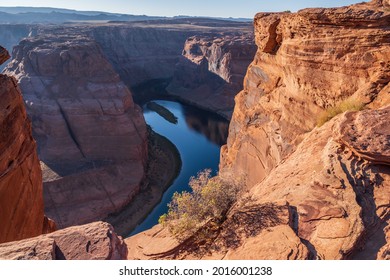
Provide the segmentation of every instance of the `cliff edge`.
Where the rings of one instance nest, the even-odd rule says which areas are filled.
[[[244,90],[237,95],[235,100],[236,104],[229,131],[228,143],[222,150],[221,169],[228,169],[246,176],[248,184],[252,186],[266,177],[273,168],[284,158],[290,154],[302,140],[307,132],[311,131],[317,124],[318,116],[328,109],[349,98],[364,104],[373,104],[374,109],[387,102],[375,103],[375,101],[389,95],[389,39],[390,33],[388,26],[390,15],[388,9],[378,1],[345,7],[326,9],[305,9],[295,13],[258,13],[254,20],[256,42],[258,49],[253,62],[249,67],[244,82]]]
[[[20,90],[15,79],[9,76],[0,74],[0,188],[0,243],[12,241],[35,236],[44,233],[52,231],[55,227],[53,222],[48,220],[44,215],[44,208],[42,192],[42,177],[39,162],[36,151],[36,144],[32,136],[31,125],[25,110]],[[9,54],[4,48],[0,47],[0,65],[9,58]]]
[[[254,60],[248,69],[243,90],[235,98],[236,103],[229,131],[228,143],[222,150],[220,171],[246,179],[246,192],[229,211],[224,222],[218,227],[207,228],[207,237],[192,236],[183,242],[178,242],[160,225],[126,240],[129,247],[129,259],[383,259],[389,259],[390,180],[389,176],[390,126],[388,121],[390,116],[389,82],[390,78],[390,32],[388,25],[390,18],[389,1],[374,1],[345,7],[328,9],[307,9],[294,13],[260,13],[255,16],[255,32],[258,49]],[[318,126],[318,116],[336,109],[347,102],[360,104],[358,112],[343,108],[337,116]]]

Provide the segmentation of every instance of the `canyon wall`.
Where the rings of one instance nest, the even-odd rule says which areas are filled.
[[[229,212],[226,219],[218,229],[213,226],[207,229],[207,238],[198,240],[196,235],[183,242],[178,242],[160,225],[126,240],[129,251],[128,259],[312,259],[385,259],[389,257],[389,249],[388,227],[390,208],[390,159],[388,138],[390,134],[390,106],[377,110],[366,110],[359,112],[348,112],[337,117],[322,126],[311,131],[297,147],[295,152],[277,166],[264,180],[253,187]]]
[[[225,221],[219,227],[204,225],[207,236],[193,236],[183,242],[176,241],[168,231],[160,225],[126,240],[129,248],[129,259],[378,259],[389,259],[390,176],[390,125],[388,121],[390,116],[389,82],[390,78],[390,31],[388,27],[390,17],[388,1],[374,1],[335,9],[306,9],[295,13],[257,14],[255,20],[255,32],[258,51],[245,77],[244,88],[236,97],[236,103],[229,131],[228,143],[222,150],[220,173],[244,179],[246,190],[228,213]],[[366,104],[362,111],[341,113],[321,126],[316,127],[319,114],[344,100]]]
[[[105,218],[108,214],[119,210],[130,201],[138,191],[142,180],[147,159],[147,132],[141,109],[133,102],[131,94],[103,54],[98,44],[81,33],[73,35],[69,32],[61,33],[61,29],[51,34],[43,34],[23,40],[14,50],[14,58],[4,72],[16,77],[22,89],[25,104],[33,125],[33,134],[38,143],[38,151],[42,165],[45,184],[44,189],[47,215],[55,220],[60,228],[89,222]]]
[[[219,113],[226,118],[230,118],[234,107],[234,95],[242,89],[242,83],[247,67],[252,60],[256,50],[254,43],[252,27],[246,23],[201,19],[189,19],[185,20],[157,21],[128,25],[108,25],[91,28],[88,35],[98,42],[107,57],[128,87],[133,88],[149,84],[154,85],[159,80],[166,80],[167,93],[188,103],[192,103],[207,110]],[[136,99],[138,91],[134,90]],[[164,96],[161,91],[159,96]]]
[[[246,50],[239,52],[239,47],[248,44],[254,46],[250,34],[240,40],[234,39],[215,30],[217,21],[204,19],[194,20],[196,23],[187,20],[135,23],[130,24],[116,23],[109,24],[36,27],[33,34],[19,43],[14,49],[13,59],[5,69],[5,73],[15,76],[22,90],[27,112],[32,121],[33,135],[37,142],[39,156],[43,173],[45,206],[47,215],[56,221],[59,228],[87,223],[105,218],[108,214],[118,212],[133,199],[140,190],[140,186],[144,178],[147,161],[147,131],[140,107],[134,104],[132,95],[127,88],[159,79],[172,79],[183,49],[186,38],[195,34],[219,34],[219,43],[213,42],[213,55],[205,54],[210,60],[210,67],[219,68],[218,64],[225,63],[222,71],[212,70],[226,79],[224,88],[230,88],[229,94],[215,95],[215,103],[221,104],[225,103],[224,108],[231,111],[233,104],[232,88],[241,88],[239,81],[243,74],[245,66],[240,62],[241,56],[245,55],[244,61],[248,60]],[[248,33],[249,24],[222,22],[218,29],[233,29],[238,39],[243,30]],[[197,91],[189,92],[189,96],[197,95]],[[208,110],[213,110],[210,105],[203,104]],[[187,102],[191,99],[179,93]]]
[[[244,89],[235,97],[236,104],[230,127],[227,146],[222,149],[221,168],[245,176],[250,187],[260,181],[284,158],[292,152],[307,132],[311,131],[316,125],[318,117],[323,111],[350,97],[366,104],[373,102],[383,91],[388,93],[385,87],[389,81],[389,32],[388,28],[389,14],[384,7],[370,3],[335,9],[307,9],[294,13],[258,13],[255,18],[255,33],[258,50],[253,62],[249,67],[244,83]]]
[[[12,241],[35,236],[43,233],[52,231],[55,225],[44,216],[44,208],[42,192],[42,180],[38,157],[36,151],[36,144],[32,136],[30,122],[27,117],[20,90],[15,79],[9,76],[0,74],[0,188],[0,243]],[[10,57],[6,50],[0,47],[0,65]]]
[[[20,41],[22,38],[27,37],[34,34],[36,29],[36,27],[32,25],[16,24],[0,24],[0,44],[6,49],[11,51],[9,52],[12,52],[13,47],[17,45]],[[2,64],[4,65],[0,65],[0,72],[6,67],[6,63]]]
[[[173,25],[173,29],[164,28],[159,26],[151,27],[135,27],[124,25],[117,26],[102,26],[91,29],[91,37],[95,39],[101,46],[105,54],[117,71],[122,79],[130,88],[150,80],[159,79],[167,79],[172,78],[177,61],[181,54],[185,40],[197,31],[176,29]]]
[[[234,97],[242,88],[243,81],[246,70],[253,59],[256,49],[252,32],[226,32],[219,34],[206,34],[193,36],[187,39],[184,45],[183,55],[177,64],[173,78],[167,89],[170,94],[189,101],[199,107],[202,107],[217,113],[230,120],[234,106]]]

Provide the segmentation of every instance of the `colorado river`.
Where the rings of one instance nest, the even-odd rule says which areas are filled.
[[[147,124],[151,126],[154,131],[166,137],[176,146],[180,153],[182,164],[182,168],[178,176],[170,187],[165,192],[160,203],[156,206],[143,222],[135,228],[131,235],[135,234],[148,229],[157,224],[160,216],[168,211],[167,204],[171,201],[172,195],[176,192],[180,192],[185,190],[189,190],[188,183],[191,176],[195,176],[200,171],[209,167],[215,173],[218,168],[220,155],[220,148],[226,141],[228,126],[228,122],[222,118],[214,114],[175,102],[158,100],[154,102],[168,110],[177,118],[177,121],[169,121],[154,111],[150,110],[146,105],[143,107],[145,120]]]

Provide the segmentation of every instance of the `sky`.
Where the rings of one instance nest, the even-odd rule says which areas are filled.
[[[169,16],[182,15],[201,16],[224,17],[237,17],[252,18],[257,12],[274,11],[283,11],[287,10],[294,11],[308,7],[330,7],[348,5],[354,3],[362,2],[362,0],[358,1],[354,0],[283,0],[65,0],[0,0],[0,6],[18,6],[63,8],[87,11],[100,11],[140,15],[150,15]]]

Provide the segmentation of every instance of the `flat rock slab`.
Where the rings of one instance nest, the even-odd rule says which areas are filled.
[[[127,247],[121,237],[117,236],[110,224],[102,222],[96,222],[87,225],[72,227],[57,231],[53,233],[15,242],[5,243],[0,245],[0,259],[19,260],[105,260],[126,259],[127,255]]]

